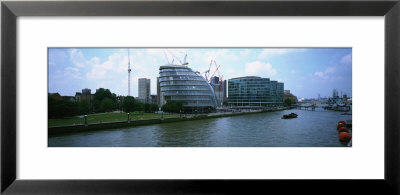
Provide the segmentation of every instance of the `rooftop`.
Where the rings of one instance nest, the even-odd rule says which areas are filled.
[[[258,76],[245,76],[243,77],[239,77],[228,79],[231,80],[237,79],[250,78],[262,78]]]
[[[172,64],[168,64],[166,65],[160,66],[160,68],[158,69],[162,70],[160,69],[173,68],[182,68],[189,69],[189,67],[185,65],[180,65]]]

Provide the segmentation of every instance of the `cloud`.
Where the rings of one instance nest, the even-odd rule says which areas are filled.
[[[280,55],[285,54],[290,52],[290,50],[288,49],[263,49],[261,53],[258,56],[258,58],[265,59],[263,58],[268,58],[272,56]]]
[[[336,68],[334,67],[327,67],[323,73],[322,71],[316,72],[314,74],[315,76],[326,79],[332,78],[331,75],[332,75],[336,72]]]
[[[149,48],[151,49],[146,49],[146,53],[151,55],[157,58],[163,58],[170,63],[174,60],[174,64],[178,64],[181,62],[183,63],[185,57],[185,53],[186,55],[188,51],[187,49],[179,48]],[[139,58],[140,56],[140,54],[136,54],[138,55]]]
[[[91,71],[86,74],[87,78],[92,79],[99,79],[110,78],[110,76],[107,72],[114,71],[122,71],[121,68],[124,64],[125,65],[125,69],[127,69],[127,63],[128,65],[127,57],[125,57],[126,59],[118,53],[116,53],[109,56],[108,55],[108,60],[102,63],[98,63],[100,62],[99,58],[95,57],[94,57],[88,61],[92,64],[92,68]]]
[[[258,61],[254,61],[256,62],[251,62],[246,64],[245,67],[245,73],[248,75],[267,75],[272,76],[277,74],[277,71],[273,68],[271,64],[267,63],[265,63]]]
[[[266,48],[268,49],[263,49],[261,53],[258,56],[259,59],[264,59],[269,58],[273,56],[286,54],[294,50],[288,49],[274,49]]]
[[[323,77],[324,75],[324,73],[322,72],[316,72],[313,74],[319,77]]]
[[[329,81],[332,82],[337,82],[342,81],[345,79],[341,76],[333,76],[329,78]]]
[[[352,55],[350,54],[343,56],[340,61],[342,64],[352,64]]]
[[[54,66],[61,65],[65,62],[68,57],[66,53],[64,50],[56,48],[50,48],[49,51],[48,60],[49,58],[49,66]]]
[[[99,69],[93,68],[91,71],[86,74],[87,78],[92,79],[101,79],[105,78],[106,74],[107,71],[103,69]]]
[[[146,49],[146,53],[148,54],[160,56],[165,55],[164,53],[166,53],[165,49],[157,49],[149,48],[151,49]]]
[[[87,62],[82,52],[77,49],[72,49],[68,51],[70,52],[69,53],[70,61],[74,64],[79,67],[83,67]]]
[[[328,67],[325,71],[326,74],[332,74],[336,72],[336,68],[334,67]]]
[[[250,49],[246,49],[242,51],[241,50],[240,55],[243,57],[248,57],[246,56],[250,55],[251,51]]]
[[[98,64],[100,60],[98,57],[94,57],[90,59],[90,63],[93,64]]]
[[[216,60],[218,64],[218,62],[224,60],[238,60],[238,57],[235,55],[231,53],[229,53],[228,49],[218,49],[218,50],[206,52],[205,55],[204,62],[209,63],[212,61],[210,60]]]
[[[65,78],[76,78],[74,79],[80,78],[80,73],[78,68],[69,66],[69,67],[64,68],[64,69],[63,73]]]
[[[115,93],[122,94],[127,94],[128,68],[128,58],[127,53],[116,52],[106,57],[106,61],[102,61],[96,57],[89,60],[91,63],[91,69],[87,72],[86,77],[88,80],[92,80],[96,83],[107,85],[102,87],[106,87],[115,89]],[[130,55],[130,66],[132,70],[131,75],[131,95],[137,95],[137,78],[152,78],[153,81],[158,75],[158,68],[161,63],[157,61],[160,57],[156,55],[159,54],[165,55],[162,53],[156,53],[163,50],[157,49],[149,49],[150,55],[147,50],[138,52],[134,50],[131,50]],[[156,89],[156,85],[151,85],[153,93]],[[165,61],[163,56],[161,56],[161,61]],[[112,82],[116,80],[118,82]],[[154,50],[158,50],[157,52]]]
[[[292,48],[288,49],[278,48],[272,49],[274,48],[266,48],[265,50],[264,48],[258,56],[259,59],[266,59],[275,56],[282,55],[295,52],[302,52],[307,50],[308,49]]]

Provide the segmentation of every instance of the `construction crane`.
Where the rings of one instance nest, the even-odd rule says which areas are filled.
[[[130,96],[130,75],[131,71],[130,64],[130,60],[129,47],[128,49],[128,96]]]
[[[216,68],[212,75],[211,74],[210,78],[214,77],[215,73],[218,73],[218,77],[220,77],[219,68],[221,67],[215,63],[216,64]],[[214,60],[214,62],[215,62],[215,61]]]
[[[170,63],[165,49],[163,49],[163,52],[166,59],[168,63],[169,64],[173,64],[171,63]]]
[[[178,60],[181,65],[186,65],[190,64],[186,61],[187,57],[187,55],[186,53],[183,61],[182,61],[171,51],[169,50],[165,50],[168,51],[170,53],[173,58],[172,62],[170,63],[173,64],[174,60],[174,59]]]
[[[208,70],[205,71],[201,74],[204,74],[204,76],[208,83],[209,81],[210,83],[210,79],[216,74],[214,73],[217,73],[219,78],[221,78],[220,72],[219,71],[220,65],[217,64],[215,60],[211,60]],[[214,66],[215,64],[215,69],[211,75],[210,76],[210,72],[213,64]]]
[[[204,76],[207,82],[209,82],[209,74],[211,69],[212,63],[213,65],[213,60],[211,60],[209,67],[206,71],[205,71],[201,73],[205,75]]]
[[[223,75],[220,74],[220,70],[221,66],[217,64],[216,60],[211,60],[209,67],[206,71],[203,72],[205,78],[207,82],[211,84],[215,91],[219,101],[220,101],[219,103],[220,107],[223,103],[224,88],[224,84]],[[217,73],[218,77],[218,80],[212,80],[213,78]],[[210,74],[213,67],[216,67],[213,70],[212,74]]]

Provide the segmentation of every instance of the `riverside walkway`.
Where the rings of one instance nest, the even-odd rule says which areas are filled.
[[[48,135],[51,136],[62,134],[75,133],[87,131],[92,131],[117,128],[137,126],[144,125],[149,125],[163,123],[167,123],[183,121],[196,120],[206,119],[210,118],[227,117],[249,114],[268,112],[279,111],[286,109],[284,108],[274,108],[276,109],[253,110],[245,110],[237,111],[237,110],[230,112],[221,112],[205,114],[181,114],[176,117],[164,118],[137,119],[109,122],[102,122],[86,124],[65,125],[59,126],[48,126]]]

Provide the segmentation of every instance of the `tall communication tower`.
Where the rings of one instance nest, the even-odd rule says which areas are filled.
[[[131,70],[130,65],[130,61],[129,48],[128,49],[128,96],[130,96],[130,74]]]

